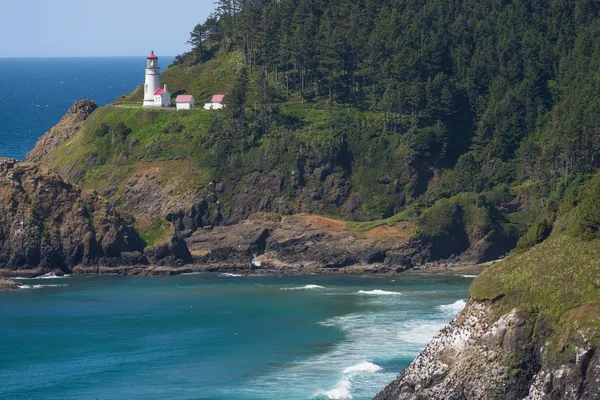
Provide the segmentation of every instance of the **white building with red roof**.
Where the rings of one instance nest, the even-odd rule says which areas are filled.
[[[224,103],[223,105],[224,95],[222,94],[214,94],[212,98],[210,103],[205,103],[204,108],[204,109],[209,110],[216,110],[221,109],[225,107]]]
[[[163,88],[158,89],[154,94],[154,107],[167,107],[171,106],[171,95],[167,88],[167,87],[166,83]]]
[[[178,95],[175,101],[177,110],[193,110],[194,108],[194,104],[195,100],[193,96],[191,95]]]

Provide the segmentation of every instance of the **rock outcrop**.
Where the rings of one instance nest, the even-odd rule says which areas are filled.
[[[0,290],[8,290],[19,289],[20,287],[21,286],[17,283],[13,281],[5,279],[0,278]]]
[[[471,300],[457,318],[435,336],[426,348],[395,380],[376,396],[374,400],[411,399],[496,399],[500,400],[591,399],[600,399],[600,354],[595,335],[582,329],[575,340],[571,340],[558,358],[550,347],[557,345],[552,340],[553,331],[548,320],[536,314],[530,314],[516,308],[500,317],[494,316],[492,303]]]
[[[344,271],[359,272],[399,272],[422,262],[422,248],[410,240],[414,230],[414,225],[408,221],[397,223],[392,226],[384,225],[376,227],[365,232],[356,232],[348,229],[346,222],[308,214],[302,214],[291,216],[282,216],[271,214],[258,214],[241,223],[230,226],[218,226],[211,229],[199,229],[187,239],[188,246],[195,258],[195,262],[212,268],[232,268],[249,265],[252,259],[260,260],[263,268],[310,272]]]
[[[76,265],[110,265],[149,264],[148,260],[177,263],[185,262],[190,257],[180,239],[160,250],[150,249],[148,256],[144,255],[145,244],[131,224],[124,218],[105,200],[94,193],[85,191],[64,181],[58,175],[44,171],[37,163],[19,163],[15,160],[0,158],[0,268],[7,270],[26,270],[35,269],[40,273],[55,270],[60,270],[67,273]]]
[[[92,100],[82,99],[74,103],[63,117],[58,123],[39,139],[34,148],[27,155],[24,160],[28,162],[40,162],[53,150],[64,143],[68,140],[83,127],[86,120],[98,107]]]

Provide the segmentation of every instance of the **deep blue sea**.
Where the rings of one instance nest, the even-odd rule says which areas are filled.
[[[23,288],[0,293],[0,399],[291,399],[369,399],[397,376],[436,333],[458,313],[466,298],[471,278],[436,276],[369,278],[338,276],[242,276],[206,274],[166,277],[77,276],[54,279],[19,280]]]
[[[115,58],[48,58],[0,59],[0,156],[21,159],[32,149],[39,137],[56,124],[74,102],[82,98],[92,99],[99,105],[105,105],[122,95],[130,92],[144,82],[145,57],[117,57]],[[163,69],[172,62],[173,57],[160,57],[159,62]]]

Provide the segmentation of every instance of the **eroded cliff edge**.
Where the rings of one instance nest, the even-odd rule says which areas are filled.
[[[552,238],[525,254],[511,257],[483,272],[470,289],[470,299],[465,308],[451,324],[438,333],[422,353],[395,380],[376,396],[375,400],[408,399],[596,399],[600,398],[600,351],[599,347],[600,317],[600,291],[598,251],[598,241],[585,242],[561,235]]]
[[[111,266],[159,264],[164,261],[174,263],[182,261],[173,250],[176,246],[169,242],[149,249],[128,219],[119,214],[108,202],[93,192],[84,190],[65,181],[56,174],[46,170],[36,163],[20,163],[12,159],[0,158],[0,273],[9,276],[26,271],[35,274],[53,271],[69,273],[78,266]]]

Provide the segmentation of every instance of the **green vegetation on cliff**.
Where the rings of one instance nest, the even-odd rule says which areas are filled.
[[[596,205],[600,196],[600,173],[597,173],[581,190],[574,207],[568,199],[563,202],[560,214],[549,238],[526,252],[518,252],[486,269],[474,282],[470,289],[470,297],[475,300],[491,301],[497,315],[503,315],[515,308],[528,312],[536,318],[549,318],[553,331],[553,341],[550,351],[557,356],[564,351],[567,356],[571,353],[565,350],[569,343],[581,330],[595,345],[600,343],[600,241],[597,228],[600,221]]]
[[[95,111],[80,131],[45,157],[44,162],[78,184],[97,190],[125,211],[135,215],[143,231],[178,208],[203,210],[206,223],[239,221],[255,212],[297,213],[308,212],[362,222],[386,219],[402,213],[418,224],[419,236],[434,245],[452,243],[437,255],[459,254],[478,241],[496,241],[503,245],[487,251],[487,258],[498,256],[518,243],[525,250],[547,238],[563,198],[576,196],[579,187],[598,167],[600,112],[600,25],[598,3],[585,0],[448,2],[440,0],[326,0],[252,1],[222,0],[215,15],[194,28],[189,39],[193,47],[161,75],[173,94],[193,93],[199,106],[215,92],[226,93],[226,110],[212,113],[199,108],[191,112],[158,111],[112,106]],[[148,181],[159,194],[145,206],[128,198],[143,192]],[[139,88],[123,100],[142,100]]]

